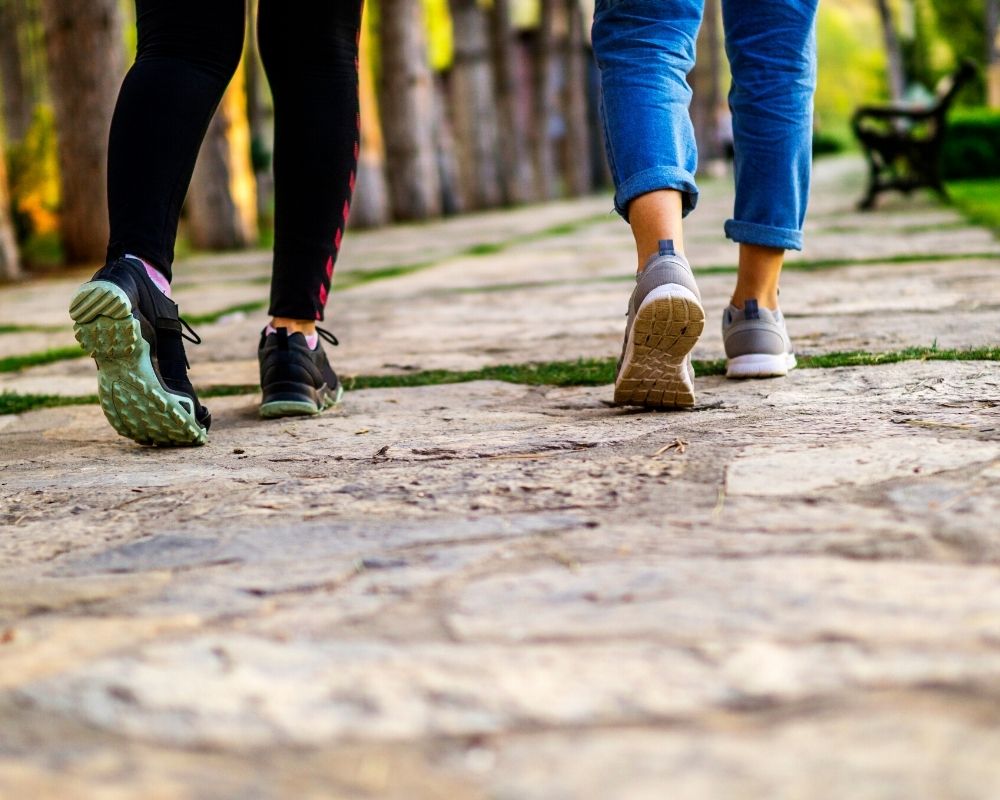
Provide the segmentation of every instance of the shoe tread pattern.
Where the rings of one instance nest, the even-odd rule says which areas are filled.
[[[615,386],[614,402],[623,405],[634,405],[655,408],[692,407],[695,401],[694,389],[686,358],[704,329],[705,315],[702,307],[690,298],[681,296],[669,296],[650,301],[642,306],[636,315],[629,336],[631,340]]]
[[[121,435],[145,445],[187,446],[204,444],[208,437],[190,409],[191,400],[164,391],[153,369],[148,343],[142,338],[139,321],[132,316],[129,300],[121,289],[110,282],[94,281],[80,287],[70,303],[70,313],[74,320],[74,334],[84,350],[94,358],[98,366],[98,393],[101,406],[110,424]]]

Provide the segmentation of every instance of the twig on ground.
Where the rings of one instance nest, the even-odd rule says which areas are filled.
[[[675,450],[679,454],[683,454],[685,453],[689,443],[685,440],[678,438],[673,441],[673,442],[663,446],[654,453],[651,457],[658,457],[671,450]]]

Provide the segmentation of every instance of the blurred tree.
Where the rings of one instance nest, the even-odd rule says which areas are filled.
[[[55,113],[62,192],[60,227],[64,253],[70,263],[103,261],[108,239],[106,200],[106,172],[108,129],[124,69],[124,44],[118,0],[42,0],[41,7],[45,33],[49,83]]]
[[[722,155],[718,133],[718,115],[721,108],[721,45],[719,19],[721,9],[719,0],[706,0],[704,5],[703,22],[698,35],[696,47],[698,58],[689,78],[693,91],[691,106],[691,116],[698,145],[699,159],[707,162]]]
[[[271,170],[272,158],[271,114],[268,102],[268,87],[257,49],[257,0],[249,0],[249,33],[244,54],[244,72],[246,85],[247,113],[250,128],[251,160],[256,181],[257,213],[260,224],[270,226],[272,222],[273,178]]]
[[[877,10],[869,0],[820,3],[817,24],[817,36],[819,56],[818,84],[815,99],[815,125],[819,131],[835,136],[846,142],[851,138],[849,121],[855,109],[859,104],[883,98],[887,95],[885,54]]]
[[[432,137],[435,161],[437,166],[441,205],[441,213],[445,215],[453,215],[466,212],[465,199],[460,188],[459,170],[456,141],[449,114],[449,104],[443,76],[433,75],[434,94]]]
[[[558,188],[554,150],[552,140],[553,116],[558,104],[556,96],[554,52],[557,20],[562,0],[540,0],[540,14],[533,51],[533,118],[531,122],[531,142],[535,181],[535,197],[539,200],[551,199],[557,196]]]
[[[251,151],[243,66],[241,66],[230,84],[205,136],[191,182],[187,199],[187,230],[192,244],[199,249],[218,250],[240,249],[257,241],[257,215],[256,186],[250,157]]]
[[[1000,109],[1000,0],[987,0],[985,17],[987,62],[987,102],[990,107]]]
[[[30,126],[35,99],[29,79],[27,39],[31,22],[30,9],[25,0],[0,0],[0,79],[2,83],[3,119],[7,142],[16,143],[22,139]]]
[[[526,121],[519,112],[518,100],[520,93],[517,64],[518,57],[511,17],[510,0],[494,0],[490,15],[490,31],[496,99],[500,154],[500,178],[503,189],[504,200],[509,203],[523,203],[534,198],[534,180],[531,161],[526,140]]]
[[[498,120],[489,50],[489,40],[486,15],[477,0],[449,0],[454,35],[453,42],[454,51],[450,79],[451,118],[456,142],[460,192],[466,209],[478,209],[498,206],[502,200],[498,158]]]
[[[564,10],[566,21],[566,33],[564,41],[563,56],[565,75],[562,104],[566,122],[566,135],[563,140],[562,155],[562,169],[568,192],[571,196],[580,196],[593,190],[593,177],[590,159],[585,155],[590,153],[590,131],[588,122],[587,67],[585,59],[583,18],[579,0],[564,0]]]
[[[359,85],[361,124],[361,135],[356,190],[351,206],[350,224],[356,227],[373,227],[387,224],[390,218],[390,211],[385,168],[385,149],[376,96],[373,67],[372,31],[370,25],[371,14],[366,14],[362,22],[359,57]]]
[[[381,0],[378,24],[378,36],[381,65],[379,101],[386,147],[386,161],[391,205],[395,218],[403,220],[423,219],[439,215],[441,209],[440,181],[433,137],[435,106],[434,88],[428,58],[423,12],[420,0]]]
[[[30,240],[40,238],[57,245],[58,241],[60,194],[59,170],[53,114],[50,106],[42,104],[35,109],[32,122],[21,141],[7,147],[7,176],[15,234],[22,247],[22,261],[30,261],[30,247],[25,247]]]
[[[887,0],[875,0],[881,23],[887,62],[888,82],[891,100],[897,101],[903,98],[906,88],[906,78],[902,51],[895,25],[892,10]]]
[[[10,202],[5,161],[2,156],[3,150],[3,140],[0,136],[0,282],[12,280],[18,277],[20,273],[19,255],[9,212]]]

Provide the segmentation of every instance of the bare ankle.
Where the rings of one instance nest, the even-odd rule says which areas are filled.
[[[762,308],[778,309],[778,286],[784,255],[781,249],[741,243],[739,255],[739,271],[731,302],[739,308],[748,300],[755,299]]]
[[[314,320],[300,320],[278,317],[273,317],[270,323],[275,329],[280,328],[285,328],[290,333],[301,333],[307,336],[312,335],[316,333],[316,324]]]
[[[682,194],[674,190],[661,190],[642,195],[632,201],[628,209],[629,218],[636,244],[638,260],[638,269],[642,270],[649,258],[658,252],[658,243],[663,240],[670,240],[676,253],[684,256],[684,247],[682,217]]]

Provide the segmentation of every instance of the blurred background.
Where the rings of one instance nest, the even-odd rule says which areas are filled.
[[[609,191],[610,180],[603,153],[598,80],[589,41],[591,0],[367,0],[361,44],[362,142],[358,186],[350,225],[368,227]],[[0,280],[13,280],[71,265],[102,262],[108,236],[104,195],[107,131],[119,84],[135,52],[134,7],[126,0],[0,0]],[[820,60],[814,144],[817,156],[855,150],[849,122],[858,105],[882,101],[931,104],[940,79],[954,72],[963,58],[972,58],[981,68],[956,99],[941,160],[951,198],[976,219],[1000,229],[1000,0],[823,0],[817,25]],[[178,254],[269,246],[272,237],[271,102],[250,35],[243,62],[208,132],[187,200]],[[724,173],[731,147],[726,99],[729,82],[718,0],[708,0],[699,41],[699,62],[690,79],[694,92],[692,110],[705,172]]]

